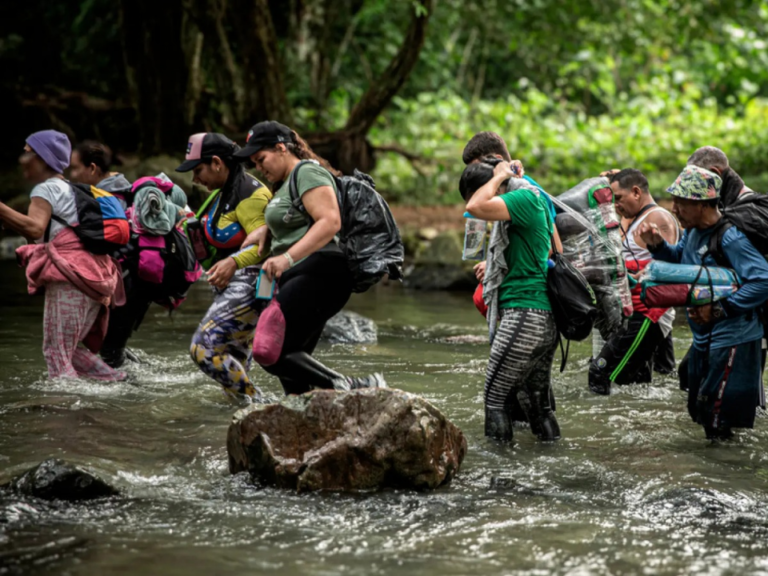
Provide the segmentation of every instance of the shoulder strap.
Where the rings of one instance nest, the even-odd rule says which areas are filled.
[[[209,195],[203,203],[198,210],[195,217],[199,220],[205,213],[208,208],[215,198],[221,194],[221,189],[215,193]]]
[[[301,160],[292,171],[289,177],[289,193],[291,200],[291,206],[284,216],[283,221],[287,223],[292,219],[293,215],[297,212],[303,215],[311,227],[314,222],[310,215],[306,211],[298,191],[298,173],[302,166],[308,163],[314,163],[309,160]]]
[[[709,240],[707,252],[705,256],[708,254],[712,256],[718,266],[731,268],[731,264],[729,261],[722,248],[723,237],[728,230],[733,227],[732,223],[723,218],[716,226]]]

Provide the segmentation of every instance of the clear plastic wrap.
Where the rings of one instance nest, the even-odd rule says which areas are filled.
[[[595,292],[599,313],[595,326],[604,340],[609,339],[621,326],[623,318],[631,315],[633,310],[626,269],[621,252],[620,220],[614,208],[612,193],[607,178],[590,178],[553,199],[557,212],[556,223],[563,246],[563,252],[570,262],[581,271]]]
[[[487,221],[478,219],[465,214],[466,221],[465,226],[464,246],[463,248],[462,259],[466,261],[482,261],[486,259],[487,245]]]

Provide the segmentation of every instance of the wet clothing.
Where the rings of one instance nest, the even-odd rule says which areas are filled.
[[[286,394],[299,394],[315,388],[334,388],[334,381],[342,376],[311,357],[327,321],[344,307],[352,293],[353,280],[345,257],[334,244],[312,254],[283,273],[278,283],[278,291],[275,298],[284,316],[285,337],[277,363],[262,367],[268,372],[279,377]]]
[[[611,384],[648,383],[652,381],[655,355],[660,346],[666,346],[666,339],[659,324],[639,312],[634,312],[628,320],[605,344],[596,358],[591,359],[588,380],[590,390],[599,394],[610,394]]]
[[[49,178],[49,179],[35,186],[30,194],[31,198],[40,198],[51,204],[52,215],[56,217],[71,226],[78,224],[78,218],[74,192],[68,182],[61,178]],[[52,241],[67,226],[57,219],[52,218],[50,222],[47,234],[48,241]],[[36,241],[42,244],[44,236]]]
[[[214,295],[214,301],[193,336],[190,351],[191,357],[203,372],[221,384],[226,393],[237,395],[245,395],[258,398],[262,395],[260,389],[253,385],[247,374],[251,364],[251,349],[254,332],[260,314],[266,301],[254,298],[255,288],[259,273],[259,267],[250,266],[236,272],[227,287],[222,291],[212,288]]]
[[[510,215],[510,225],[508,226],[509,244],[504,254],[508,265],[508,271],[499,288],[499,304],[501,308],[530,308],[542,310],[552,310],[546,291],[546,279],[547,261],[551,245],[553,226],[548,207],[540,191],[527,188],[520,188],[498,196],[505,202]]]
[[[307,216],[295,210],[288,222],[283,221],[292,205],[289,185],[291,178],[290,174],[269,203],[266,209],[266,221],[272,236],[271,250],[274,255],[279,255],[287,251],[297,242],[303,238],[309,228]],[[306,163],[301,165],[297,178],[297,191],[300,197],[307,192],[318,187],[329,186],[337,193],[336,183],[332,175],[324,168],[313,163]]]
[[[688,411],[694,421],[704,426],[708,436],[727,434],[733,428],[753,428],[755,416],[755,407],[761,403],[762,378],[761,367],[761,339],[728,347],[722,347],[706,351],[692,348],[688,363]]]
[[[45,296],[43,353],[47,364],[49,377],[54,378],[92,378],[105,381],[118,381],[126,378],[126,374],[110,367],[94,353],[81,344],[88,336],[98,319],[102,306],[99,302],[87,296],[72,285],[65,282],[47,283]]]
[[[535,434],[542,435],[542,428],[556,426],[556,422],[550,401],[551,369],[557,344],[557,335],[553,314],[549,311],[520,308],[502,309],[502,319],[491,350],[490,359],[487,367],[484,397],[486,412],[486,436],[509,441],[512,437],[512,415],[516,402],[521,406]]]
[[[20,247],[17,252],[20,263],[25,266],[29,293],[34,294],[45,288],[44,342],[43,351],[50,377],[68,377],[85,376],[108,380],[124,379],[125,374],[110,370],[94,354],[101,346],[107,330],[110,306],[124,304],[123,285],[119,270],[113,259],[106,255],[94,255],[86,251],[76,234],[68,227],[59,232],[53,240],[44,244],[33,244]],[[78,347],[81,342],[85,347]]]
[[[741,231],[733,227],[724,232],[721,250],[741,281],[741,286],[735,293],[719,302],[726,316],[705,326],[696,325],[689,319],[694,341],[688,356],[687,371],[681,366],[681,386],[687,387],[689,395],[688,408],[693,419],[704,427],[708,438],[728,437],[733,427],[753,427],[756,406],[764,405],[761,370],[764,359],[761,349],[764,332],[758,308],[768,299],[768,263]],[[654,257],[661,260],[686,264],[716,266],[714,259],[708,252],[710,239],[715,227],[705,230],[691,229],[686,231],[678,245],[671,246],[665,242],[652,252]]]
[[[232,256],[240,269],[260,263],[264,259],[258,255],[258,246],[252,246],[241,251],[240,247],[247,235],[265,224],[265,207],[273,196],[265,185],[245,172],[241,166],[233,169],[224,188],[213,192],[202,208],[198,212],[197,217],[203,227],[204,233],[212,255],[202,266],[207,269],[217,262],[227,257]]]

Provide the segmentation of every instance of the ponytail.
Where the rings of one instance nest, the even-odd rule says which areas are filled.
[[[287,150],[292,154],[301,160],[312,160],[316,161],[324,168],[332,174],[338,177],[342,176],[342,173],[331,166],[329,162],[315,153],[306,141],[299,136],[296,131],[292,130],[291,135],[292,141],[285,144]]]

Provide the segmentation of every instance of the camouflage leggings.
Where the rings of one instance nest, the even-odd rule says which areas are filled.
[[[259,267],[247,267],[236,272],[229,284],[223,291],[215,290],[214,302],[201,322],[192,339],[190,350],[191,357],[203,372],[221,384],[225,392],[234,396],[245,395],[258,400],[261,396],[261,390],[252,384],[247,373],[251,364],[251,350],[254,333],[260,313],[268,301],[257,300],[254,296]]]

